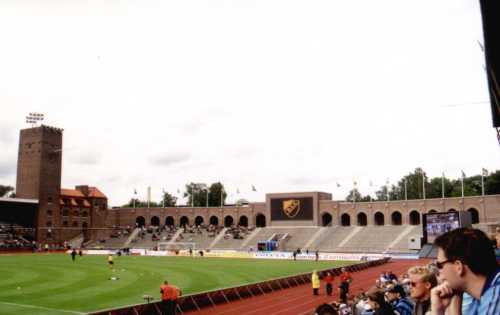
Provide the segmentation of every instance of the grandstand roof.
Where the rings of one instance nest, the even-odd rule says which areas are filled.
[[[39,200],[37,199],[31,199],[13,198],[6,198],[0,197],[0,201],[10,202],[21,203],[29,203],[38,204]]]

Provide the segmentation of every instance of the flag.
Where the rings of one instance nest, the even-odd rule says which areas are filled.
[[[357,186],[357,182],[355,181],[353,182],[354,186]]]
[[[488,174],[489,174],[487,169],[483,168],[482,169],[482,176],[488,176]]]
[[[370,180],[369,184],[371,188],[373,186],[373,182]]]
[[[137,191],[138,190],[134,189],[134,195],[137,195]]]
[[[341,186],[337,181],[336,185],[337,187],[341,187]]]
[[[462,178],[465,178],[466,176],[466,175],[462,169],[461,172]]]
[[[237,188],[236,193],[239,194],[240,193],[239,188]]]
[[[389,185],[389,178],[387,178],[386,181],[386,185]]]
[[[250,186],[252,187],[252,191],[257,191],[254,185]]]
[[[181,190],[177,189],[177,193],[180,193],[180,191]]]

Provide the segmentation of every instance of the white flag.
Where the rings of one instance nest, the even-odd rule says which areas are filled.
[[[487,169],[483,168],[482,169],[482,176],[488,176],[488,174],[489,174]]]

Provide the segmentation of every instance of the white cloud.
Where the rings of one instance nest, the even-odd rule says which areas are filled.
[[[0,120],[0,140],[10,161],[17,158],[17,136],[27,112],[38,111],[46,113],[46,123],[64,128],[63,185],[94,184],[109,196],[111,205],[124,204],[135,187],[143,192],[148,185],[158,197],[162,187],[173,192],[188,182],[213,182],[221,180],[233,191],[237,187],[251,200],[263,201],[265,192],[320,190],[332,192],[335,198],[344,198],[355,179],[367,191],[369,179],[380,186],[388,177],[395,180],[420,165],[435,177],[443,170],[452,176],[463,168],[472,173],[484,167],[496,170],[500,154],[491,121],[487,90],[483,55],[476,42],[483,39],[478,3],[464,0],[422,1],[411,3],[392,0],[351,2],[303,1],[200,0],[171,2],[157,1],[86,1],[9,2],[0,4],[0,30],[4,49],[0,50],[0,103],[4,106]],[[251,184],[258,186],[258,193],[250,193]],[[2,180],[13,181],[13,175]]]

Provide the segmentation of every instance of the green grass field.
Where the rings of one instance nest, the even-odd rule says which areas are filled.
[[[267,260],[216,258],[164,257],[152,257],[130,256],[115,257],[115,272],[109,269],[105,256],[88,256],[80,257],[73,263],[69,255],[60,254],[38,255],[0,255],[0,314],[77,314],[134,304],[143,303],[144,293],[159,298],[159,285],[165,279],[181,288],[184,294],[188,294],[256,282],[269,279],[345,265],[350,262],[327,262]],[[108,280],[112,275],[120,278],[116,281]]]

